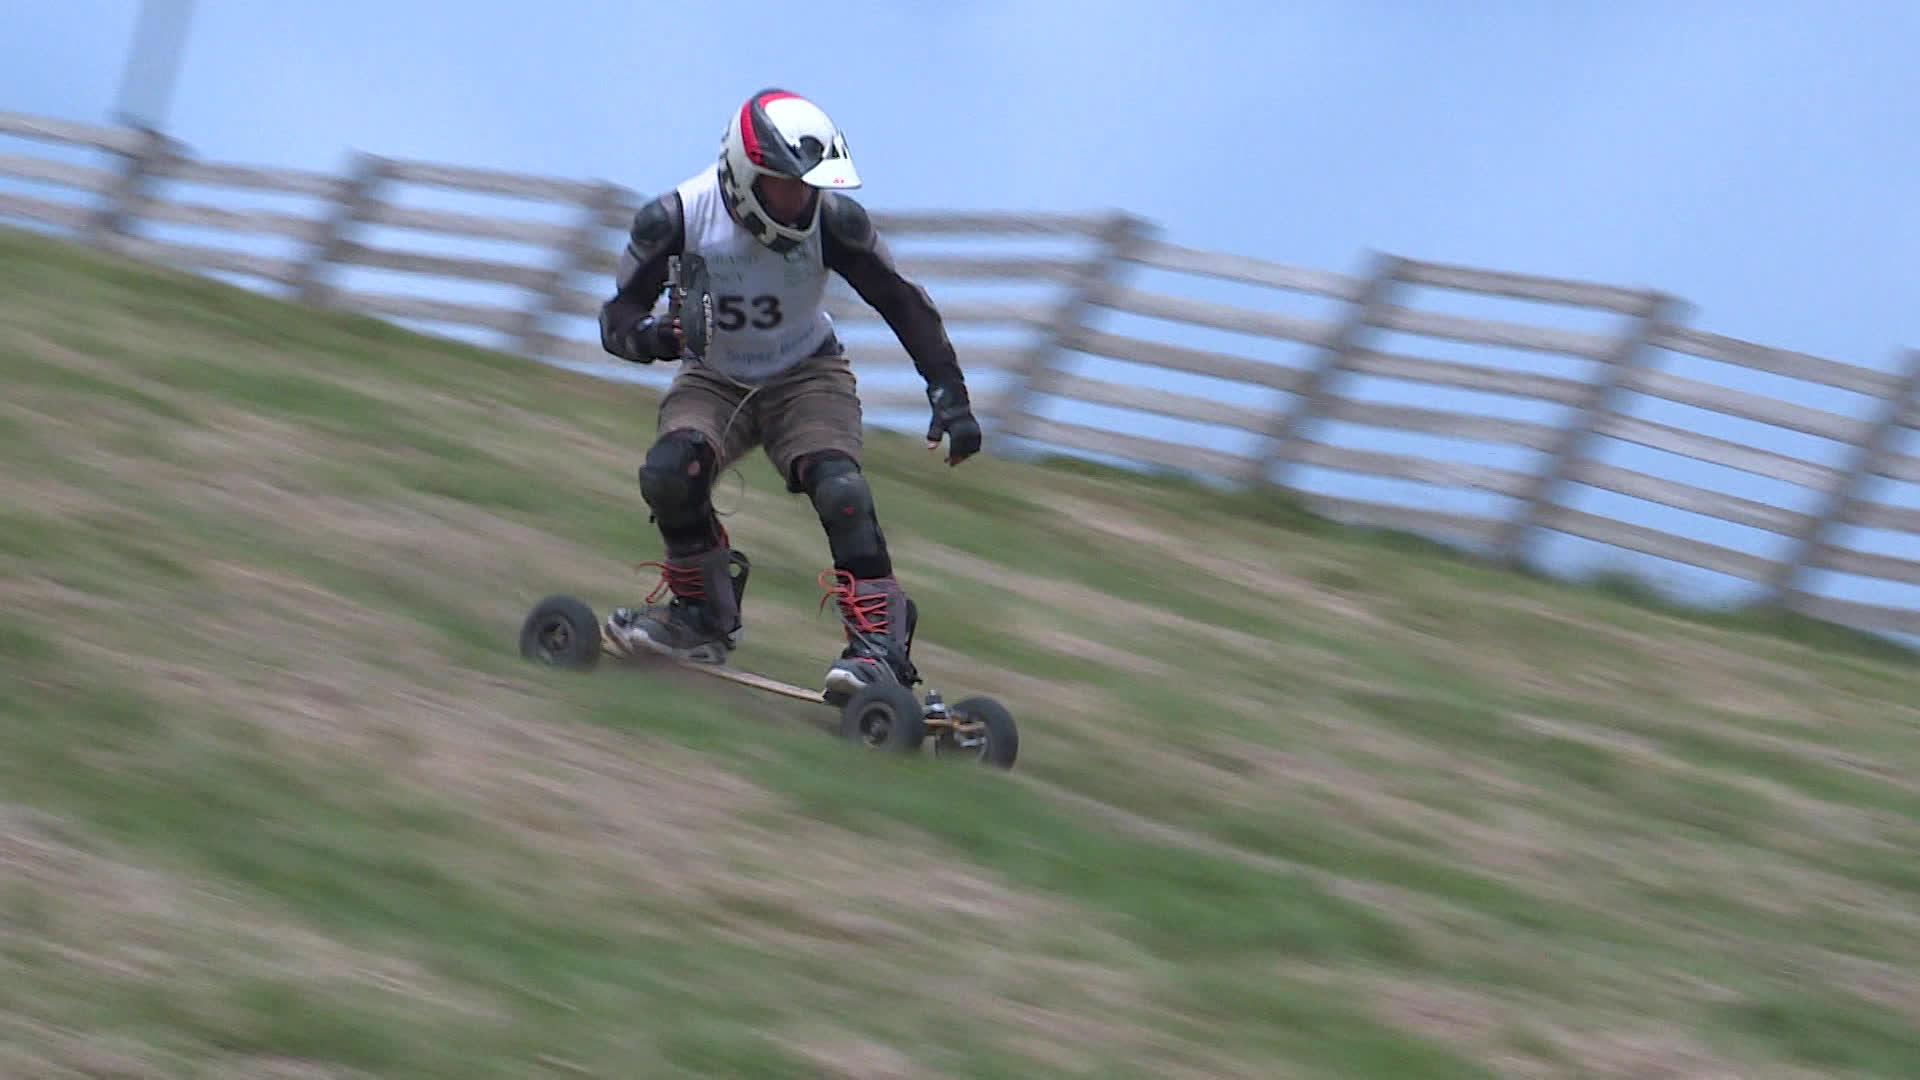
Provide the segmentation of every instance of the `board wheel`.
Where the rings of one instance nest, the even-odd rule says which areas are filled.
[[[880,683],[862,688],[849,697],[843,708],[840,731],[842,736],[873,748],[905,753],[917,752],[925,735],[924,709],[910,688],[891,683]]]
[[[587,671],[595,666],[602,652],[601,628],[596,615],[588,604],[572,596],[554,595],[543,599],[531,609],[523,622],[519,639],[520,654],[525,658],[556,667]]]
[[[948,713],[954,725],[941,733],[935,744],[935,756],[968,758],[1004,769],[1012,767],[1019,750],[1018,730],[1012,715],[1003,705],[990,697],[975,696],[963,699],[948,706]]]

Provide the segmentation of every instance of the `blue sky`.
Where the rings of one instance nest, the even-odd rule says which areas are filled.
[[[874,208],[1128,209],[1157,221],[1169,240],[1311,267],[1357,271],[1367,250],[1669,290],[1694,304],[1693,326],[1879,368],[1920,339],[1914,252],[1920,249],[1920,126],[1913,122],[1920,4],[1848,2],[1327,2],[899,3],[666,5],[570,0],[543,3],[196,0],[185,61],[164,126],[208,159],[337,169],[352,150],[618,181],[645,192],[665,188],[710,160],[726,116],[751,90],[777,84],[812,96],[844,125]],[[100,122],[110,119],[138,6],[133,0],[20,0],[0,7],[0,108]]]
[[[1179,241],[1331,269],[1354,268],[1363,248],[1668,289],[1696,302],[1701,325],[1761,341],[1869,363],[1901,342],[1920,341],[1920,307],[1911,303],[1920,214],[1910,186],[1920,167],[1911,46],[1920,39],[1920,4],[1851,2],[1213,3],[1044,3],[841,3],[814,8],[749,0],[717,7],[564,0],[535,5],[484,0],[198,0],[168,126],[207,157],[336,168],[349,148],[613,179],[644,190],[667,186],[708,159],[727,112],[752,89],[778,83],[817,97],[847,128],[875,207],[1129,208],[1157,220]],[[90,120],[109,117],[137,7],[133,0],[23,0],[0,6],[0,106]]]

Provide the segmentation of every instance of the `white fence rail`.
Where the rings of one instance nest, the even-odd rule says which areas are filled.
[[[967,212],[875,214],[909,275],[929,283],[951,328],[1015,336],[962,348],[987,423],[1024,443],[1301,492],[1314,507],[1342,519],[1434,534],[1519,560],[1541,535],[1561,534],[1682,563],[1755,584],[1765,602],[1862,628],[1920,635],[1920,603],[1838,599],[1816,587],[1820,575],[1851,575],[1870,596],[1920,584],[1920,498],[1920,446],[1920,353],[1908,351],[1886,370],[1771,348],[1680,325],[1682,304],[1654,291],[1388,257],[1356,276],[1165,243],[1134,216]],[[0,134],[29,147],[64,144],[98,151],[100,165],[0,152],[0,178],[58,193],[0,191],[0,220],[23,221],[140,259],[231,277],[306,302],[488,335],[487,343],[541,360],[616,369],[591,333],[574,333],[596,313],[640,195],[619,185],[360,155],[342,175],[195,160],[187,149],[155,134],[0,112]],[[907,358],[871,311],[837,286],[830,309],[851,335],[871,334],[856,356],[870,410],[925,408]],[[1702,538],[1707,526],[1651,526],[1578,505],[1575,496],[1599,492],[1770,537],[1765,554]],[[1656,353],[1856,395],[1863,404],[1851,414],[1709,379]],[[1422,295],[1528,304],[1616,320],[1604,330],[1457,314],[1423,307]],[[487,300],[450,299],[344,285],[341,279],[363,270],[511,291]],[[538,203],[545,217],[410,206],[404,197],[422,188]],[[1721,415],[1751,430],[1814,437],[1838,448],[1818,461],[1771,434],[1731,439],[1661,411],[1679,405],[1691,416]],[[151,236],[156,225],[280,242],[281,255]],[[417,245],[430,236],[520,246],[516,254],[451,254]],[[1505,456],[1500,464],[1407,448],[1410,435]],[[1350,490],[1372,480],[1420,486],[1427,496],[1365,499]],[[1798,491],[1776,502],[1729,489],[1738,474]],[[1490,513],[1423,505],[1451,491],[1496,503]],[[239,206],[236,193],[308,199],[306,210]],[[1182,294],[1182,280],[1237,288],[1235,303]],[[1553,414],[1522,417],[1446,400],[1460,395]],[[986,242],[986,250],[911,252],[917,240]],[[960,295],[979,286],[1041,288],[1039,295]],[[1310,490],[1305,471],[1338,477],[1338,492]],[[1078,245],[1036,254],[1016,247],[1035,241]],[[1339,430],[1392,437],[1352,446]],[[1063,405],[1118,419],[1062,418]],[[213,189],[203,202],[174,194],[179,187]],[[1288,310],[1302,299],[1322,305],[1315,315]],[[1631,463],[1607,457],[1624,446],[1640,454]]]

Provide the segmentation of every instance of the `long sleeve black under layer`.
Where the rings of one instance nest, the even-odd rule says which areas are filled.
[[[611,350],[614,343],[626,341],[644,324],[664,290],[668,274],[668,257],[683,253],[685,235],[683,210],[678,192],[669,192],[643,205],[634,216],[627,244],[617,264],[615,295],[602,305],[599,318],[603,344]]]
[[[862,300],[880,314],[911,357],[918,372],[929,385],[943,385],[964,392],[964,378],[940,314],[925,290],[899,273],[886,246],[864,208],[855,200],[837,193],[825,193],[821,210],[825,265],[849,283]]]

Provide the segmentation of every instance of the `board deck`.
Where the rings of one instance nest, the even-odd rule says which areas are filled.
[[[755,673],[723,665],[687,662],[666,656],[642,655],[631,655],[620,650],[610,642],[603,642],[603,651],[624,660],[656,661],[687,669],[766,692],[815,704],[827,704],[824,694],[821,690],[811,690]]]

